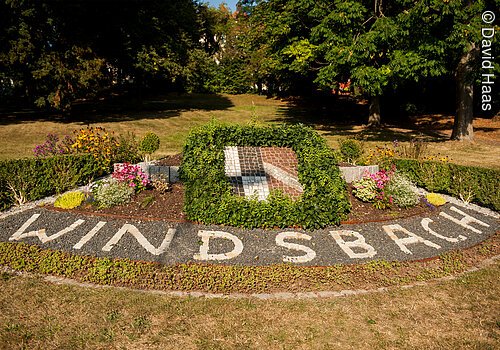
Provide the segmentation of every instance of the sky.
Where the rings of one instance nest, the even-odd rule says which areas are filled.
[[[236,8],[236,4],[238,0],[204,0],[205,3],[205,1],[207,2],[214,7],[216,7],[216,8],[222,3],[226,3],[230,9],[234,11]]]

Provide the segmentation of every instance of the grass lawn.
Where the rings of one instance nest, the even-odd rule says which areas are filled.
[[[332,349],[496,349],[500,343],[500,262],[489,267],[453,280],[436,282],[409,289],[395,288],[388,292],[329,299],[281,301],[236,300],[177,298],[128,290],[83,288],[75,286],[50,284],[37,277],[16,276],[0,272],[0,349]],[[161,138],[161,148],[157,156],[178,153],[190,129],[214,118],[223,121],[244,123],[254,120],[263,123],[290,121],[300,121],[315,127],[335,148],[338,138],[356,134],[367,140],[367,148],[396,140],[407,141],[416,135],[430,142],[430,151],[450,156],[455,163],[500,169],[500,120],[475,119],[476,139],[473,143],[446,141],[451,131],[451,117],[435,115],[419,117],[411,127],[390,126],[378,131],[367,130],[360,122],[346,124],[344,114],[326,112],[311,105],[305,108],[294,103],[250,95],[170,95],[148,99],[140,105],[137,101],[117,100],[98,106],[79,106],[71,117],[35,114],[29,111],[0,114],[0,159],[31,156],[34,145],[43,142],[47,133],[67,134],[86,125],[98,125],[119,133],[134,132],[140,136],[149,131],[155,131]]]
[[[96,106],[78,105],[70,117],[46,114],[34,114],[30,111],[0,114],[0,159],[32,156],[32,147],[43,142],[48,133],[69,134],[73,130],[90,125],[98,125],[119,133],[133,132],[140,136],[151,130],[159,135],[161,140],[160,150],[154,155],[159,156],[180,152],[185,139],[191,128],[214,119],[227,122],[246,123],[253,121],[264,123],[289,122],[303,122],[317,129],[327,140],[332,147],[337,147],[337,140],[341,137],[356,135],[366,140],[366,147],[390,143],[394,140],[407,141],[416,136],[430,142],[429,151],[450,156],[455,163],[500,169],[500,120],[475,119],[476,139],[473,143],[448,141],[452,126],[452,117],[444,115],[420,116],[412,127],[389,126],[380,130],[370,130],[361,125],[366,116],[362,105],[354,112],[338,108],[321,108],[311,104],[304,105],[253,95],[167,95],[147,99],[140,103],[133,100],[113,100]],[[350,118],[356,122],[349,123]]]
[[[233,300],[170,297],[125,290],[107,289],[92,289],[66,285],[53,285],[34,277],[18,277],[3,273],[0,280],[0,348],[9,349],[223,349],[496,349],[500,343],[500,295],[499,262],[495,265],[450,281],[432,282],[428,285],[406,289],[395,289],[388,292],[328,299],[280,301],[260,301],[251,299]]]

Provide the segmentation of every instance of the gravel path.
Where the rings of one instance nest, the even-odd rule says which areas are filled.
[[[415,217],[384,222],[344,225],[313,231],[291,229],[275,230],[248,230],[223,226],[210,226],[187,223],[173,223],[166,221],[150,221],[115,219],[104,217],[79,215],[68,212],[57,212],[39,207],[35,203],[4,213],[0,216],[0,241],[22,242],[84,255],[126,258],[172,264],[191,262],[207,262],[217,264],[268,265],[286,262],[303,266],[324,266],[338,264],[361,263],[372,260],[402,261],[407,260],[418,260],[438,256],[446,252],[474,246],[499,231],[499,213],[476,206],[468,205],[451,197],[440,213],[424,217]],[[44,199],[43,204],[54,199]]]

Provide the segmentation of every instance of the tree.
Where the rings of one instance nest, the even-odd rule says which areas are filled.
[[[12,82],[15,91],[40,107],[50,107],[63,110],[67,109],[73,100],[97,89],[102,75],[103,60],[97,57],[89,46],[70,43],[65,39],[60,30],[61,26],[61,21],[55,14],[52,8],[45,3],[13,0],[0,3],[0,13],[7,14],[2,23],[2,32],[0,44],[0,68],[4,77]]]
[[[185,90],[190,69],[195,66],[184,64],[193,58],[192,51],[201,49],[197,8],[193,0],[151,1],[132,0],[119,4],[114,1],[102,1],[89,3],[78,1],[62,1],[0,0],[0,86],[13,85],[14,94],[39,106],[66,111],[77,98],[90,97],[103,88],[113,88],[117,85],[134,83],[138,87],[153,87],[180,90]],[[2,87],[2,93],[7,89]]]
[[[323,86],[333,88],[338,86],[339,82],[351,80],[353,88],[370,99],[368,125],[374,127],[381,124],[380,98],[387,89],[394,89],[408,81],[418,81],[427,77],[441,76],[446,70],[441,58],[443,46],[439,43],[435,44],[427,34],[428,28],[422,24],[422,19],[412,3],[407,1],[394,1],[383,5],[381,0],[373,1],[335,1],[335,6],[317,14],[322,18],[321,24],[312,30],[313,42],[317,44],[324,60],[324,66],[320,68],[316,81]]]

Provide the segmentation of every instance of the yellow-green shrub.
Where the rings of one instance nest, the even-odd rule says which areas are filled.
[[[428,193],[425,197],[429,203],[435,206],[440,206],[445,204],[446,202],[446,201],[442,195],[435,193]]]
[[[62,195],[57,198],[54,204],[54,207],[56,207],[64,209],[72,209],[77,207],[81,205],[81,203],[85,200],[85,196],[83,192],[77,191],[75,192],[69,192]]]

